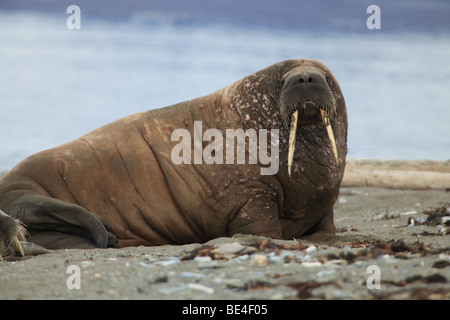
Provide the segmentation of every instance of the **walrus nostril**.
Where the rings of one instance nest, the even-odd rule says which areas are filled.
[[[308,83],[315,82],[312,76],[307,75],[303,75],[299,77],[299,83]]]

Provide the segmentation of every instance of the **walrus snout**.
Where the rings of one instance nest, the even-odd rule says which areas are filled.
[[[280,98],[280,112],[285,123],[288,123],[294,111],[299,110],[302,112],[306,111],[306,115],[319,116],[319,109],[325,110],[332,120],[336,110],[336,101],[332,91],[327,82],[326,73],[315,67],[305,66],[301,66],[293,69],[284,75],[281,80],[282,84],[282,88]],[[315,111],[312,107],[316,107]]]
[[[336,112],[336,101],[333,92],[328,84],[326,74],[316,67],[305,66],[301,66],[293,69],[284,75],[281,80],[282,84],[282,89],[280,97],[280,112],[283,119],[286,124],[290,121],[289,137],[288,164],[288,174],[291,175],[291,170],[294,154],[297,128],[298,122],[305,123],[317,120],[321,121],[326,127],[333,155],[337,165],[339,162],[336,144],[330,121]],[[298,120],[299,118],[304,120]]]

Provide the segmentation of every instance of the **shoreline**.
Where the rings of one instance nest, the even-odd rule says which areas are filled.
[[[450,190],[450,160],[445,161],[425,160],[390,160],[348,159],[344,176],[341,186],[346,187],[362,187],[366,186],[390,188],[395,189],[423,190],[432,189]]]
[[[346,168],[341,187],[381,187],[385,188],[418,190],[437,189],[450,190],[450,160],[445,161],[433,160],[402,160],[362,159],[350,158],[346,160]],[[6,173],[10,170],[0,170],[0,180]]]

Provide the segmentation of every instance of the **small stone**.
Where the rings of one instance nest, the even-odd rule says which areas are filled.
[[[235,258],[234,261],[248,261],[250,257],[249,256],[248,254],[244,254],[246,255],[241,255]]]
[[[155,273],[149,273],[146,278],[147,278],[149,284],[161,283],[165,283],[168,282],[168,278],[167,274],[159,272]]]
[[[319,271],[316,275],[317,278],[328,278],[335,273],[335,270],[333,269],[329,269],[327,270],[323,270]]]
[[[426,220],[424,217],[418,217],[415,219],[417,223],[423,224]]]
[[[270,254],[269,256],[268,254],[268,260],[272,263],[282,263],[284,262],[283,258],[282,258],[279,256]]]
[[[443,226],[442,225],[439,229],[439,231],[438,231],[440,235],[445,235],[450,234],[450,228]]]
[[[268,299],[275,300],[280,300],[284,299],[284,297],[282,293],[275,293],[274,295],[270,296],[270,298]]]
[[[308,261],[313,258],[312,257],[310,254],[307,254],[303,256],[301,260]]]
[[[212,258],[208,256],[198,256],[194,258],[194,261],[201,263],[208,262],[212,261]]]
[[[296,252],[295,255],[295,260],[298,261],[302,261],[304,259],[306,255],[302,252]]]
[[[424,267],[425,263],[424,265],[424,262],[419,260],[420,261],[413,261],[411,265],[413,267]]]
[[[334,260],[330,260],[325,262],[324,265],[346,265],[348,264],[346,260],[342,259],[338,259]]]
[[[251,265],[259,267],[267,266],[268,260],[266,256],[261,254],[257,254],[255,255],[254,255],[251,261]]]
[[[311,246],[309,246],[305,251],[309,253],[316,251],[317,251],[317,248],[313,245]]]
[[[147,263],[154,263],[159,262],[159,260],[155,258],[146,257],[145,260]]]
[[[144,262],[140,262],[139,264],[144,267],[151,267],[154,265],[152,264],[148,264]]]
[[[409,210],[411,211],[402,212],[399,214],[400,216],[411,215],[419,213],[415,210]]]
[[[330,298],[331,299],[338,299],[342,300],[345,299],[349,299],[353,298],[354,293],[348,290],[340,289],[336,289],[338,290],[333,290],[331,295]]]
[[[442,224],[446,224],[450,223],[450,216],[445,216],[441,218],[441,220]]]
[[[92,261],[82,261],[81,263],[81,267],[84,268],[86,267],[95,265],[96,264]]]
[[[167,287],[159,289],[158,292],[168,295],[169,294],[178,293],[186,290],[189,288],[185,285],[183,284],[178,286],[172,287]]]
[[[305,267],[317,267],[323,265],[318,261],[305,261],[307,262],[302,262],[301,265]]]
[[[450,261],[450,255],[449,255],[445,253],[440,253],[438,257],[440,257],[438,258],[442,260],[446,260]]]
[[[279,256],[284,262],[290,262],[295,259],[296,254],[293,252],[291,251],[285,250],[281,252]]]
[[[396,262],[397,259],[391,255],[387,254],[385,254],[381,256],[381,260],[382,259],[387,262],[392,263]]]
[[[246,246],[244,246],[237,242],[233,242],[235,243],[226,243],[219,246],[215,251],[220,254],[236,254],[240,252],[246,248]]]
[[[224,279],[223,282],[223,284],[225,284],[227,288],[234,289],[240,289],[244,290],[248,287],[247,286],[246,282],[245,282],[240,279]]]
[[[165,261],[161,261],[155,264],[158,264],[156,265],[165,266],[163,267],[169,266],[180,263],[180,259],[176,258],[174,259]]]
[[[191,272],[182,272],[181,275],[182,278],[189,278],[200,279],[206,277],[202,274]]]
[[[187,286],[187,288],[198,291],[204,292],[209,294],[213,294],[214,293],[214,289],[200,284],[194,283],[189,283]]]

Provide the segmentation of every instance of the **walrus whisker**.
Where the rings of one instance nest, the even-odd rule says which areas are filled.
[[[19,256],[24,257],[25,255],[23,251],[23,249],[20,243],[21,242],[26,241],[26,236],[28,233],[23,225],[20,221],[16,219],[17,223],[15,234],[11,242],[11,246],[16,254]]]
[[[334,157],[336,161],[336,164],[339,165],[339,162],[337,149],[335,140],[331,125],[326,111],[322,109],[319,109],[320,111],[323,123],[326,127],[329,139],[330,139],[330,143]]]
[[[297,129],[298,115],[298,110],[297,110],[292,114],[291,119],[290,131],[289,140],[288,161],[288,173],[290,177],[291,175],[291,168],[293,161],[294,154],[295,148],[296,133]]]

